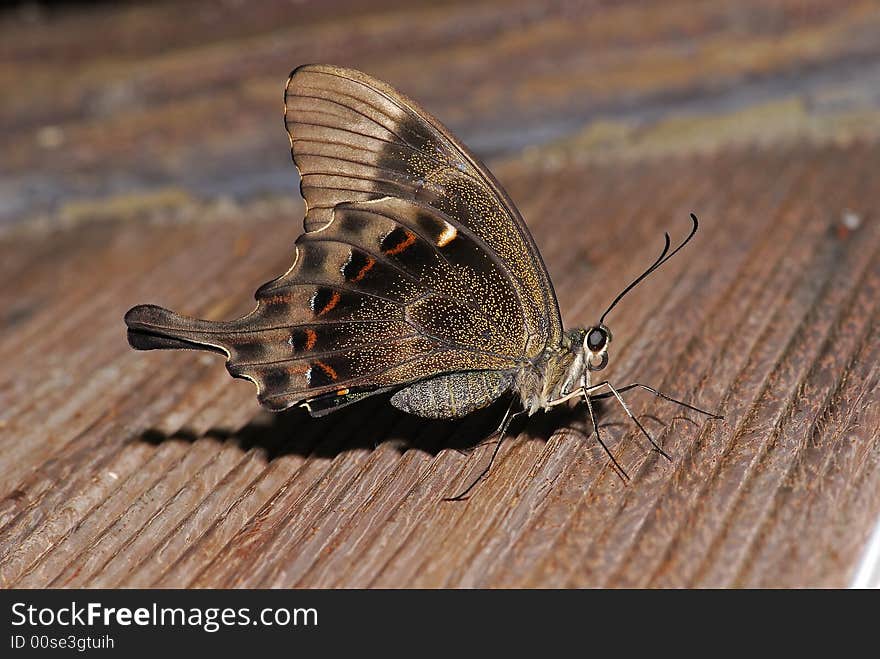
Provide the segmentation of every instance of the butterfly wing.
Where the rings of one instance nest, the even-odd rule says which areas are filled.
[[[510,371],[539,354],[550,341],[558,341],[561,325],[552,285],[523,221],[491,175],[435,119],[389,87],[358,72],[325,66],[308,66],[295,70],[287,84],[285,117],[307,207],[305,231],[296,242],[296,258],[291,270],[257,290],[257,308],[245,318],[220,323],[190,319],[148,304],[133,308],[126,317],[131,345],[138,348],[208,348],[227,354],[230,373],[256,382],[261,403],[276,410],[309,400],[313,413],[325,413],[374,393],[443,373],[476,370]]]
[[[523,309],[525,325],[532,338],[525,356],[533,357],[561,337],[562,327],[555,293],[537,247],[517,209],[490,172],[443,125],[413,101],[382,82],[354,70],[325,65],[305,65],[292,72],[285,91],[285,119],[294,160],[301,174],[301,192],[307,204],[305,231],[318,231],[333,221],[333,208],[341,202],[370,200],[385,196],[421,201],[443,212],[457,228],[464,225],[479,238],[514,278]]]

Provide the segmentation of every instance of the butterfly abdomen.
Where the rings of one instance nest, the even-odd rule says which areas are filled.
[[[418,382],[395,393],[390,400],[394,406],[408,413],[427,418],[458,418],[489,405],[510,389],[513,379],[513,372],[483,370],[451,373]]]

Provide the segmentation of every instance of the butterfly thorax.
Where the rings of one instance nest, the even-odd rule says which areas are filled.
[[[535,359],[526,364],[518,371],[513,385],[521,398],[524,408],[530,416],[540,410],[546,411],[552,407],[554,402],[581,387],[588,387],[590,383],[590,370],[588,366],[594,356],[585,344],[589,329],[575,328],[564,333],[559,344],[549,346]]]

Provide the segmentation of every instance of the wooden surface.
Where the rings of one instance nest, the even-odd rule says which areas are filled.
[[[6,587],[233,586],[309,587],[706,586],[840,586],[848,584],[880,513],[880,231],[876,174],[880,169],[880,13],[875,2],[674,2],[537,6],[468,1],[412,7],[411,3],[336,4],[193,3],[108,4],[67,12],[30,6],[0,15],[0,227],[0,584]],[[695,243],[634,292],[608,318],[615,335],[608,375],[620,385],[635,379],[726,415],[717,423],[636,392],[630,405],[674,459],[669,463],[650,451],[618,407],[605,403],[600,417],[610,446],[633,479],[624,485],[596,443],[581,407],[536,417],[515,427],[490,475],[466,503],[442,503],[476,475],[494,447],[482,445],[504,409],[497,406],[459,422],[428,422],[397,412],[383,399],[367,401],[325,418],[260,412],[250,383],[230,379],[218,355],[135,353],[126,344],[122,315],[133,303],[152,302],[204,318],[229,318],[250,310],[255,288],[288,268],[303,212],[281,118],[281,91],[289,69],[312,60],[359,67],[419,100],[485,158],[521,209],[549,266],[567,326],[592,323],[614,294],[657,254],[664,230],[681,235],[693,210],[703,221]]]

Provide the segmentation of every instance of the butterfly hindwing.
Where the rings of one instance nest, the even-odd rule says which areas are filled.
[[[498,264],[464,233],[451,236],[449,220],[433,208],[400,200],[386,199],[338,206],[334,223],[324,231],[303,234],[296,242],[297,261],[285,277],[259,288],[257,309],[238,321],[212,322],[183,318],[155,307],[139,324],[152,332],[155,341],[174,339],[188,347],[211,346],[227,353],[230,373],[256,382],[261,402],[274,410],[335,391],[395,386],[430,376],[440,371],[492,366],[506,370],[514,369],[527,341],[518,301]],[[138,320],[128,317],[130,327]],[[492,331],[499,326],[510,331]]]

